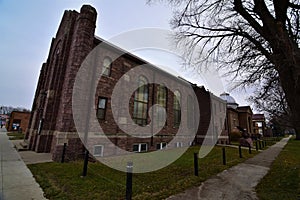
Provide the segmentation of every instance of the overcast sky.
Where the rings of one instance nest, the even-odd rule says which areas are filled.
[[[31,108],[41,65],[46,59],[48,55],[51,40],[55,35],[62,17],[64,10],[75,10],[79,11],[83,4],[89,4],[96,8],[98,13],[96,35],[105,39],[109,39],[117,35],[136,29],[151,27],[166,29],[171,30],[169,23],[172,16],[172,10],[168,5],[158,3],[151,5],[147,5],[145,0],[100,0],[90,1],[68,0],[28,0],[24,1],[10,0],[0,0],[0,70],[0,105]],[[174,70],[175,75],[184,74],[185,78],[201,85],[202,84],[217,96],[224,91],[228,91],[226,84],[223,89],[215,89],[213,85],[202,80],[201,75],[196,75],[190,71],[185,71],[183,74],[183,69],[173,64],[176,60],[170,59],[161,51],[144,50],[146,51],[136,53],[141,55],[148,54],[145,59],[154,64],[159,64],[168,65],[168,61],[170,61],[169,67]],[[245,105],[245,94],[240,91],[236,91],[231,93],[240,105]],[[166,59],[161,63],[158,62],[164,58]]]

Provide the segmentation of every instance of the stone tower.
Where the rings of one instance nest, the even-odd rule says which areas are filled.
[[[37,87],[35,94],[29,128],[26,134],[26,138],[29,143],[29,149],[39,152],[51,152],[55,161],[61,152],[64,141],[70,146],[74,145],[78,146],[78,140],[72,140],[72,133],[76,132],[72,116],[72,90],[76,74],[81,64],[90,51],[94,48],[94,36],[96,25],[97,12],[94,8],[88,5],[83,5],[79,13],[76,11],[65,11],[56,35],[52,40],[48,57],[45,63],[43,63]],[[81,152],[78,148],[73,151]]]

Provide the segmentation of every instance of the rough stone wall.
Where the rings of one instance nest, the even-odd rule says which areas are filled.
[[[61,100],[59,104],[59,109],[60,111],[57,117],[55,129],[59,131],[68,132],[72,132],[76,131],[73,120],[72,111],[72,97],[73,87],[77,71],[80,68],[81,64],[90,51],[94,48],[94,36],[97,13],[93,7],[89,6],[82,6],[80,13],[77,17],[74,26],[74,32],[72,38],[72,42],[70,45],[68,53],[69,55],[66,67],[67,66],[61,91],[62,91],[62,95]]]
[[[94,8],[90,6],[83,6],[79,14],[77,11],[65,11],[60,25],[55,38],[52,39],[50,50],[47,60],[43,65],[41,70],[33,104],[29,128],[26,134],[26,137],[29,142],[29,148],[38,152],[49,152],[53,150],[52,145],[53,135],[55,130],[75,129],[72,125],[72,113],[70,113],[70,99],[72,96],[72,85],[77,71],[81,63],[85,57],[91,50],[93,46],[94,34],[96,18],[97,14]]]

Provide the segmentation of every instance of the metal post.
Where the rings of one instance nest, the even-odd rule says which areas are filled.
[[[85,150],[84,159],[83,173],[82,175],[84,178],[87,174],[87,170],[89,155],[89,151],[87,149]]]
[[[249,154],[253,153],[251,151],[251,146],[249,144]]]
[[[133,164],[132,162],[128,162],[127,165],[127,170],[126,185],[126,200],[131,200],[132,198],[132,176],[133,168]]]
[[[222,149],[222,153],[223,157],[222,155],[223,159],[223,165],[226,165],[226,156],[225,147],[223,147]]]
[[[100,55],[99,50],[98,48],[95,48],[95,52],[97,56],[94,56],[94,60],[93,61],[90,65],[91,65],[86,72],[89,76],[90,77],[89,81],[89,87],[85,89],[89,90],[88,91],[88,97],[86,105],[86,112],[84,112],[83,119],[85,121],[81,121],[84,123],[83,132],[84,133],[83,144],[85,147],[84,160],[84,164],[83,168],[82,177],[85,177],[87,174],[87,168],[89,156],[89,152],[87,148],[88,140],[88,136],[90,128],[90,120],[92,111],[94,108],[95,100],[94,102],[95,97],[95,93],[93,89],[95,89],[98,82],[97,76],[97,68],[99,61],[99,56],[97,55]]]
[[[259,143],[259,149],[262,149],[261,142],[260,140]]]
[[[242,152],[241,145],[239,145],[239,157],[242,158]]]
[[[65,158],[66,146],[68,144],[64,143],[63,148],[62,156],[61,161],[61,163],[64,163]]]
[[[265,139],[264,144],[265,142],[265,148],[267,145],[267,141]]]
[[[258,151],[258,141],[256,139],[256,151]]]
[[[198,171],[198,154],[196,153],[194,153],[194,174],[195,176],[199,176]]]

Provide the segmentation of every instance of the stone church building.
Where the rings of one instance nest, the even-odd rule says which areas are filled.
[[[65,11],[56,35],[52,40],[48,57],[41,69],[39,79],[34,98],[29,126],[26,133],[26,138],[29,149],[38,152],[51,152],[53,160],[57,161],[61,159],[63,144],[67,142],[66,159],[71,160],[82,158],[85,148],[77,132],[72,113],[72,100],[73,88],[77,72],[85,58],[97,45],[102,44],[102,53],[99,59],[103,66],[103,75],[98,84],[95,96],[94,107],[96,111],[97,119],[104,132],[110,135],[109,139],[112,143],[125,150],[139,152],[161,149],[167,146],[169,141],[174,137],[178,130],[179,126],[186,119],[181,114],[180,110],[184,108],[189,114],[191,108],[184,104],[186,98],[180,90],[172,92],[162,84],[152,84],[144,77],[139,77],[136,81],[141,85],[132,96],[129,103],[131,118],[137,126],[147,126],[150,122],[148,110],[152,105],[157,104],[166,109],[167,115],[166,122],[159,133],[149,138],[138,138],[130,137],[120,129],[113,118],[111,97],[113,89],[119,79],[127,72],[139,65],[148,64],[153,73],[159,74],[166,79],[171,81],[175,84],[180,84],[182,88],[192,87],[197,98],[200,112],[199,124],[196,128],[197,134],[193,143],[201,144],[209,128],[213,113],[214,117],[212,138],[228,143],[227,131],[223,131],[224,122],[217,117],[222,113],[226,113],[226,102],[207,91],[203,86],[199,87],[185,80],[169,74],[161,70],[141,59],[95,36],[97,12],[92,6],[84,5],[79,12],[75,11]],[[96,145],[91,155],[98,156],[104,156],[109,153],[109,144]],[[176,142],[176,146],[192,145],[182,142]],[[115,54],[123,54],[114,61]],[[125,124],[127,120],[120,119]],[[221,131],[221,137],[218,136]]]

